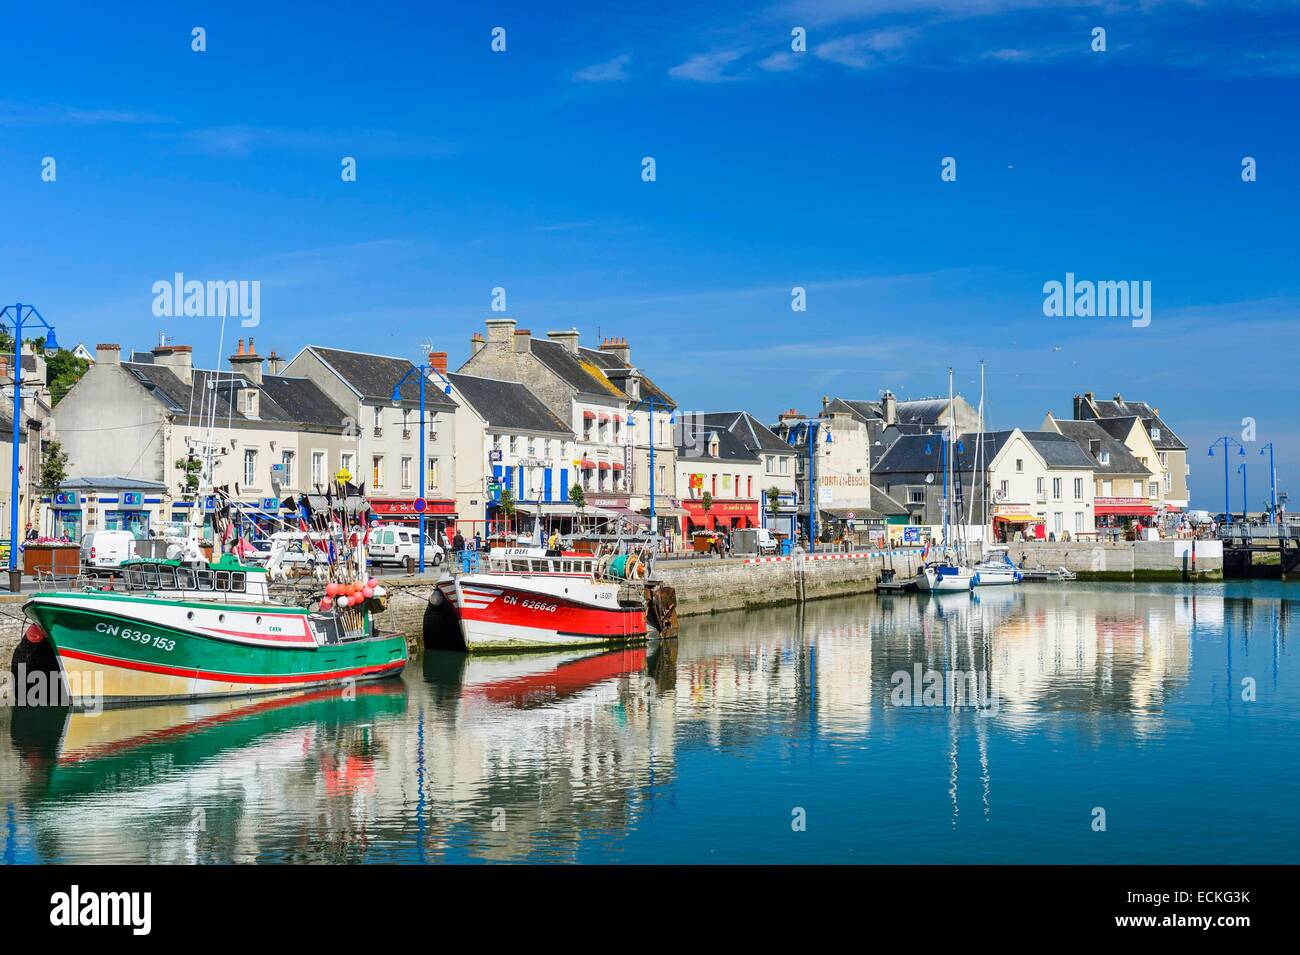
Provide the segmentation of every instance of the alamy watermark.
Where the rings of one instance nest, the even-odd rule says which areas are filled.
[[[918,661],[911,670],[896,670],[891,676],[890,704],[897,707],[932,707],[973,709],[981,716],[994,716],[999,712],[1000,706],[988,672],[983,670],[957,671],[941,671],[924,668]]]
[[[1133,327],[1144,328],[1151,323],[1152,295],[1152,283],[1148,280],[1093,281],[1089,280],[1076,280],[1074,273],[1067,271],[1064,282],[1053,280],[1044,283],[1042,290],[1044,294],[1043,312],[1046,317],[1067,317],[1130,318]]]
[[[210,280],[206,282],[185,279],[183,273],[177,272],[172,280],[160,280],[153,283],[153,314],[158,317],[216,317],[239,316],[243,327],[257,327],[260,323],[260,280]]]
[[[65,674],[40,668],[29,670],[20,662],[13,673],[8,671],[0,672],[0,705],[31,707],[77,707],[79,711],[97,715],[102,712],[104,699],[103,674],[97,671],[84,674],[74,671]]]

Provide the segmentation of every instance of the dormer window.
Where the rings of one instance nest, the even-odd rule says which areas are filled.
[[[1101,451],[1098,456],[1099,463],[1104,466],[1110,464],[1110,452],[1106,451]]]
[[[1150,430],[1151,439],[1154,441],[1157,441],[1161,439],[1161,430],[1157,427],[1152,427]]]
[[[716,432],[710,434],[708,441],[708,455],[715,458],[719,456],[720,442]]]

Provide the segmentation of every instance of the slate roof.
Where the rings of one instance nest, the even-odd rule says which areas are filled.
[[[305,350],[311,351],[365,399],[389,402],[391,398],[394,384],[415,365],[403,358],[336,349],[315,345],[308,345]],[[445,395],[436,378],[426,384],[426,408],[454,409],[456,403]],[[419,402],[419,383],[416,375],[412,375],[403,383],[401,394],[404,400]]]
[[[627,396],[602,374],[599,367],[588,368],[560,342],[539,338],[532,338],[530,344],[531,352],[549,369],[568,385],[584,395],[627,400]]]
[[[465,401],[492,427],[496,429],[554,434],[568,438],[575,438],[571,429],[545,406],[524,384],[458,373],[448,374],[454,390]]]
[[[907,515],[909,511],[905,504],[889,493],[881,486],[873,483],[871,489],[871,499],[872,505],[871,510],[883,516]]]
[[[1146,474],[1150,473],[1122,442],[1111,435],[1095,421],[1056,420],[1055,423],[1062,433],[1073,440],[1086,453],[1094,460],[1094,470],[1101,474]],[[1098,452],[1109,452],[1108,463],[1102,464],[1100,458],[1090,451],[1090,441],[1099,443]]]
[[[580,347],[579,356],[603,371],[629,370],[635,367],[621,361],[609,351]],[[654,397],[657,402],[671,408],[677,408],[676,402],[647,376],[642,371],[639,375],[641,399]]]
[[[703,419],[709,425],[719,425],[740,436],[743,442],[750,447],[770,452],[789,454],[795,453],[792,447],[747,412],[717,412],[704,414]]]
[[[121,365],[173,415],[185,417],[192,413],[196,421],[206,416],[204,397],[210,401],[215,390],[215,419],[219,422],[228,420],[266,424],[300,425],[341,431],[347,413],[333,403],[321,389],[308,379],[265,375],[259,390],[259,417],[249,418],[234,410],[237,390],[247,387],[257,387],[241,374],[198,369],[193,370],[193,387],[184,383],[169,366],[126,362]],[[216,388],[209,390],[206,383],[214,379]]]
[[[679,460],[692,461],[741,461],[752,463],[759,461],[758,454],[747,445],[743,437],[719,422],[710,423],[706,420],[702,422],[694,418],[683,420],[680,428],[674,429],[676,435]],[[710,439],[714,434],[718,439],[718,453],[716,457],[708,455]]]
[[[1121,418],[1135,416],[1141,419],[1144,428],[1150,437],[1150,431],[1153,426],[1159,429],[1161,436],[1159,440],[1151,439],[1158,450],[1186,450],[1186,446],[1175,433],[1157,414],[1155,408],[1147,402],[1127,400],[1118,395],[1108,400],[1093,398],[1092,402],[1100,418]]]
[[[1042,456],[1049,468],[1095,469],[1095,462],[1071,437],[1054,432],[1035,431],[1022,432],[1030,443]]]
[[[1100,427],[1113,437],[1121,442],[1127,437],[1136,422],[1141,429],[1141,420],[1135,416],[1126,416],[1124,417],[1112,417],[1091,419]]]
[[[896,424],[912,426],[946,426],[946,420],[941,420],[947,410],[948,398],[928,398],[924,399],[897,400],[895,407]],[[826,410],[850,413],[865,423],[869,424],[884,420],[883,403],[878,400],[859,400],[835,398],[829,404]],[[952,401],[956,402],[960,395],[955,395]]]
[[[941,450],[942,434],[919,435],[902,435],[872,467],[872,474],[941,472],[943,460]],[[1070,437],[1053,432],[1021,431],[1024,436],[1051,468],[1093,469],[1094,463]],[[978,434],[968,433],[959,436],[953,465],[957,471],[970,472],[974,464]],[[984,433],[980,454],[984,462],[991,462],[1016,432],[1008,430]]]

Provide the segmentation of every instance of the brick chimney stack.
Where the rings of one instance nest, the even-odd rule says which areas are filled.
[[[277,355],[276,351],[272,350],[267,360],[267,374],[275,376],[281,376],[284,372],[286,365],[286,361],[283,356]]]
[[[430,367],[435,371],[444,376],[447,374],[448,354],[446,351],[440,352],[431,351],[428,356],[428,362]]]
[[[188,385],[192,385],[192,346],[186,345],[163,345],[156,346],[152,351],[155,364],[167,367],[183,382]]]
[[[242,337],[238,341],[237,353],[228,358],[233,371],[243,375],[256,385],[260,385],[262,381],[262,358],[255,353],[254,341],[251,337],[248,342],[248,351],[244,350],[244,341]]]
[[[477,354],[485,345],[485,340],[483,335],[477,332],[471,335],[471,356]]]
[[[612,355],[623,364],[630,365],[630,347],[625,338],[606,338],[600,345],[600,350],[608,353]]]

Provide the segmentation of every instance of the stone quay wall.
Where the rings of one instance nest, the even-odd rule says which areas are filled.
[[[1105,580],[1185,580],[1210,581],[1223,579],[1223,549],[1220,540],[1162,540],[1112,543],[1076,541],[1062,542],[1022,542],[1008,545],[1010,556],[1019,565],[1023,557],[1027,568],[1054,568],[1062,566],[1074,572],[1082,579]]]

